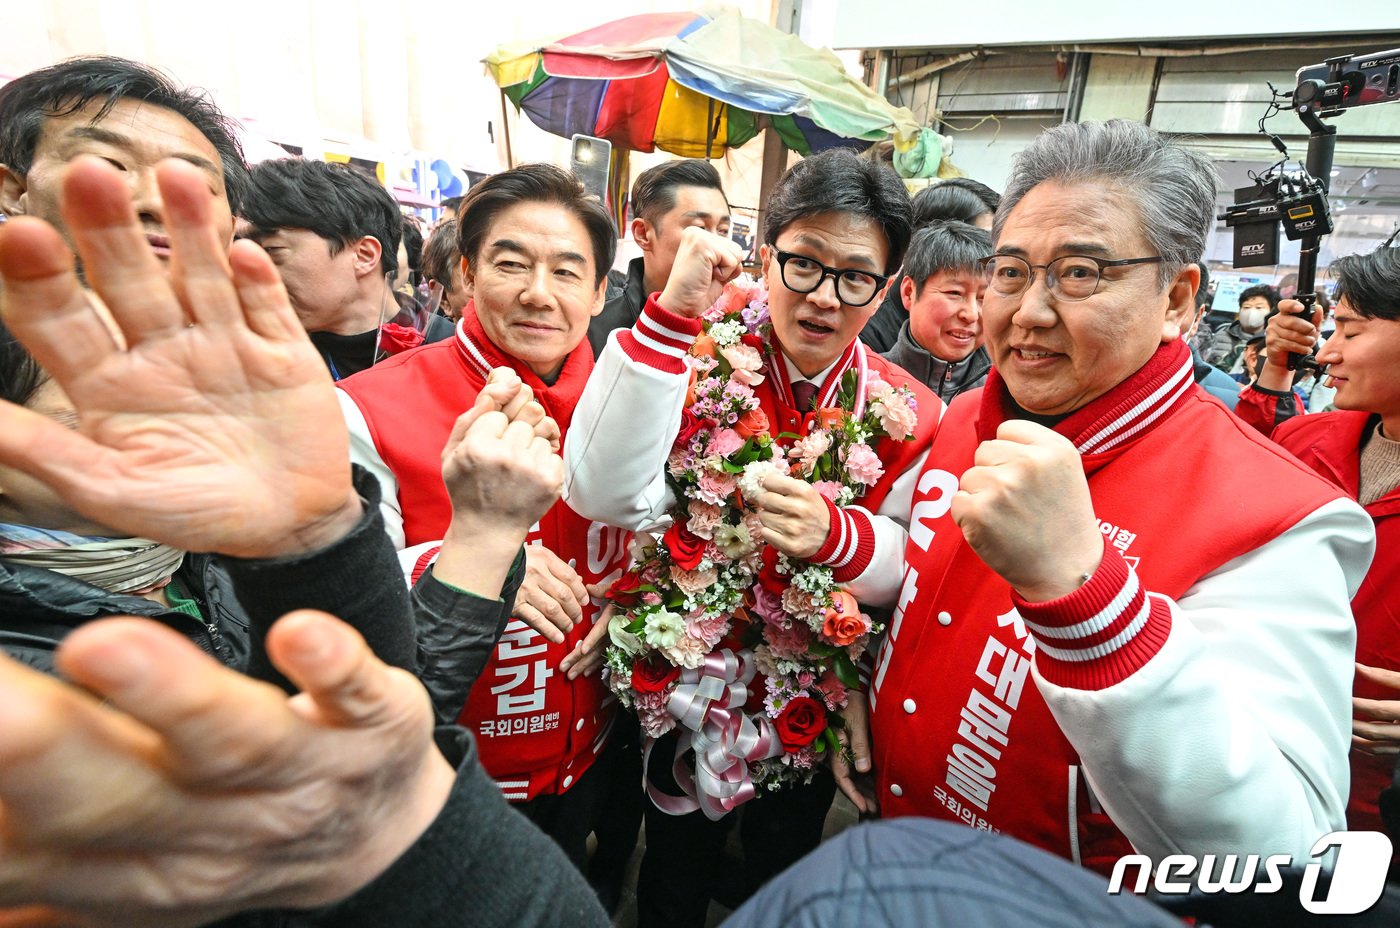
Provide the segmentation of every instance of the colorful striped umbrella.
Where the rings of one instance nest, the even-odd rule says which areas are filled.
[[[896,107],[848,75],[838,58],[828,50],[811,48],[796,37],[730,11],[712,17],[690,13],[643,14],[622,19],[540,46],[502,46],[484,61],[499,87],[538,127],[567,138],[579,134],[607,138],[615,147],[647,152],[658,148],[683,157],[719,157],[726,148],[741,146],[759,133],[764,115],[788,148],[804,154],[840,145],[861,146],[894,136],[900,150],[914,146],[920,126],[908,108]]]

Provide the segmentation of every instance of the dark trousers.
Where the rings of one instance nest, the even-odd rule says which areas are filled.
[[[562,794],[544,794],[523,802],[513,803],[514,807],[534,823],[538,828],[555,841],[579,870],[584,871],[587,861],[586,842],[596,823],[608,778],[607,764],[601,756],[577,781],[572,788]]]
[[[834,779],[823,767],[809,785],[791,787],[757,797],[715,823],[699,811],[676,817],[660,811],[648,800],[645,805],[645,849],[638,884],[638,928],[703,928],[709,902],[719,881],[725,877],[725,844],[737,817],[744,856],[737,896],[744,898],[818,846],[835,791]],[[671,735],[657,741],[647,770],[653,784],[665,792],[681,796],[671,771],[677,738]]]
[[[633,714],[619,711],[610,741],[598,763],[606,764],[604,784],[595,825],[596,846],[588,866],[587,877],[606,909],[613,910],[620,896],[627,865],[636,847],[643,818],[643,806],[647,801],[641,789],[642,763],[639,723]]]

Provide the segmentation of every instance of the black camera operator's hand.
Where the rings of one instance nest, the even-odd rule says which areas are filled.
[[[1289,353],[1308,355],[1313,351],[1317,341],[1321,319],[1321,309],[1313,308],[1309,317],[1304,315],[1305,306],[1299,301],[1290,299],[1279,302],[1278,312],[1269,319],[1266,329],[1266,342],[1267,360],[1260,370],[1257,385],[1265,389],[1283,392],[1292,388],[1293,372],[1288,369],[1287,362]]]

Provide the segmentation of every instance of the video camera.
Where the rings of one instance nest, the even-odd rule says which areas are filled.
[[[1327,196],[1335,147],[1336,127],[1322,121],[1355,106],[1400,101],[1400,48],[1383,52],[1335,57],[1298,70],[1295,90],[1283,95],[1291,100],[1291,108],[1310,131],[1306,163],[1289,170],[1282,161],[1251,186],[1235,190],[1234,201],[1219,218],[1235,230],[1233,267],[1243,268],[1277,264],[1280,227],[1290,241],[1301,241],[1296,299],[1304,304],[1304,313],[1309,312],[1315,299],[1316,264],[1321,237],[1334,229]],[[1277,151],[1287,157],[1287,148],[1277,135],[1269,136]],[[1289,355],[1289,369],[1297,367],[1298,356]]]

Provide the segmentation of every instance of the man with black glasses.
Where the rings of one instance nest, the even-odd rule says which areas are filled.
[[[810,482],[774,472],[743,498],[757,508],[738,547],[765,545],[795,561],[832,566],[835,583],[853,588],[864,577],[887,578],[897,588],[913,479],[943,407],[923,385],[866,349],[856,336],[877,307],[891,274],[899,267],[910,238],[910,203],[894,173],[837,150],[808,158],[792,168],[774,189],[767,209],[763,266],[772,331],[723,348],[744,373],[730,388],[751,390],[756,403],[742,425],[751,434],[766,433],[788,456],[799,442],[822,442],[831,416],[844,417],[843,403],[885,384],[913,392],[918,415],[908,440],[870,440],[866,492],[852,505],[839,506]],[[648,300],[635,326],[612,334],[581,397],[565,447],[568,504],[585,516],[635,530],[649,529],[665,519],[676,500],[667,481],[668,460],[679,432],[693,365],[702,330],[701,319],[741,267],[739,246],[705,229],[685,228],[665,289]],[[647,806],[645,851],[638,888],[640,926],[702,926],[733,815],[711,822],[699,810],[678,816]],[[744,808],[746,892],[816,847],[836,787],[824,768],[807,784],[765,793]],[[660,791],[680,796],[672,774],[677,738],[671,733],[655,741],[647,775]],[[600,623],[569,673],[583,672],[600,659],[606,623]],[[764,311],[750,303],[746,320]],[[796,476],[801,457],[790,458]]]
[[[1196,386],[1181,323],[1194,312],[1199,260],[1214,214],[1215,174],[1208,161],[1136,122],[1059,125],[1043,134],[1017,158],[994,228],[994,253],[985,262],[984,327],[994,369],[983,389],[956,402],[943,419],[915,488],[904,574],[880,602],[896,608],[869,687],[872,757],[856,752],[856,770],[874,773],[873,794],[842,783],[857,804],[890,816],[929,815],[1016,837],[1105,872],[1124,854],[1286,854],[1305,862],[1319,837],[1345,827],[1354,628],[1348,604],[1372,559],[1375,532],[1356,503],[1242,424]]]

